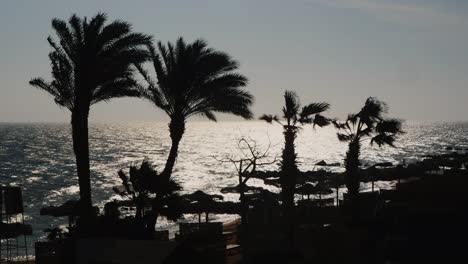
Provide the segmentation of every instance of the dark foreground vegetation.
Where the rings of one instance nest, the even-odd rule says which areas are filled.
[[[38,261],[48,259],[41,256],[41,252],[53,259],[60,258],[63,264],[79,258],[76,254],[86,254],[81,241],[99,241],[109,245],[100,245],[101,250],[117,249],[110,244],[129,242],[129,247],[140,247],[143,240],[154,242],[154,250],[142,254],[154,259],[137,263],[156,263],[163,257],[165,263],[185,263],[192,260],[208,263],[406,263],[428,263],[453,261],[464,255],[464,238],[468,235],[467,220],[467,202],[466,194],[468,154],[459,154],[455,152],[431,157],[425,157],[422,161],[405,166],[384,164],[361,169],[362,182],[387,181],[395,183],[395,189],[361,192],[357,196],[357,200],[352,202],[346,192],[342,198],[336,199],[333,193],[325,190],[345,185],[345,173],[333,173],[319,170],[299,173],[297,181],[306,183],[296,185],[296,201],[289,211],[293,216],[285,215],[280,195],[259,187],[244,186],[243,198],[238,202],[223,202],[222,196],[206,194],[200,191],[190,194],[167,198],[177,200],[174,204],[161,202],[160,215],[176,220],[183,214],[199,214],[199,223],[180,223],[175,238],[169,238],[168,231],[149,231],[144,216],[152,209],[151,200],[160,199],[150,195],[138,207],[139,191],[127,201],[116,201],[108,203],[103,212],[92,225],[88,225],[85,232],[80,229],[80,221],[72,222],[68,232],[54,230],[50,231],[49,242],[36,242]],[[266,185],[279,185],[280,171],[256,171],[244,176],[264,180]],[[237,214],[243,217],[239,220],[224,226],[219,222],[209,222],[209,213],[216,214]],[[43,208],[43,214],[73,215],[73,204],[59,208]],[[135,252],[129,250],[124,253],[133,258],[144,258]],[[55,246],[54,254],[41,251],[46,246]],[[239,192],[239,188],[223,188],[221,192]],[[138,169],[148,166],[145,162],[140,168],[133,168],[133,178]],[[325,194],[326,198],[320,198],[319,193]],[[316,199],[310,199],[311,193]],[[90,257],[100,256],[96,253]]]
[[[392,181],[396,183],[394,189],[358,193],[356,201],[350,201],[350,195],[344,194],[344,200],[338,200],[338,204],[330,198],[323,202],[306,200],[299,200],[295,209],[295,230],[297,234],[294,243],[295,247],[293,251],[284,250],[287,237],[280,231],[283,224],[278,204],[263,202],[253,208],[249,221],[248,252],[244,257],[253,263],[266,259],[274,263],[288,263],[295,259],[299,263],[442,263],[454,261],[463,256],[463,240],[468,230],[466,223],[468,219],[467,202],[465,186],[468,182],[468,171],[464,169],[468,161],[468,154],[451,153],[432,157],[426,157],[423,161],[406,166],[399,165],[386,168],[372,167],[361,170],[363,182],[380,181]],[[305,172],[299,177],[305,181],[324,183],[330,187],[345,183],[345,175],[322,172]],[[258,173],[260,179],[270,179],[269,173]]]
[[[199,192],[183,194],[182,185],[172,176],[187,120],[195,114],[216,121],[215,113],[227,113],[250,119],[253,96],[245,90],[247,78],[236,72],[240,64],[225,53],[211,48],[201,39],[188,44],[181,38],[174,43],[153,45],[152,38],[144,34],[133,32],[128,22],[116,21],[106,24],[106,15],[99,14],[90,20],[72,16],[68,22],[56,19],[51,22],[58,40],[49,37],[52,78],[50,82],[37,77],[29,83],[52,94],[57,104],[70,110],[74,149],[81,200],[43,208],[41,214],[69,218],[67,229],[53,228],[48,230],[48,241],[36,242],[36,263],[317,263],[411,263],[448,262],[463,254],[467,229],[467,199],[466,195],[468,156],[457,152],[430,157],[413,164],[360,164],[360,151],[367,143],[394,147],[399,135],[403,133],[401,121],[386,117],[388,107],[377,98],[369,97],[362,108],[342,122],[321,115],[331,107],[325,102],[301,105],[298,96],[292,91],[285,91],[282,116],[264,115],[260,119],[283,126],[284,146],[282,153],[275,155],[250,140],[240,138],[238,147],[243,155],[218,160],[234,164],[238,186],[219,187],[221,193],[239,193],[239,202],[225,202],[222,195]],[[121,199],[108,202],[103,208],[93,207],[88,136],[88,118],[91,105],[124,95],[145,98],[168,115],[171,147],[161,172],[148,161],[117,173],[122,185],[112,189]],[[295,140],[302,127],[307,125],[318,126],[334,125],[339,140],[349,144],[344,161],[345,173],[332,173],[324,170],[301,172],[298,167]],[[198,223],[179,222],[179,229],[174,238],[157,227],[161,216],[170,221],[179,221],[185,214],[198,214]],[[237,214],[241,220],[228,225],[209,221],[209,214]],[[256,178],[281,189],[278,194],[264,188],[247,185],[248,179]],[[390,181],[395,183],[395,189],[374,191],[374,181]],[[278,171],[262,171],[262,166],[279,163]],[[371,183],[372,192],[361,192],[362,183]],[[320,168],[339,165],[323,161],[316,164]]]

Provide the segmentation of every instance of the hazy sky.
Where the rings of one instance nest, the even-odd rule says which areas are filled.
[[[340,118],[359,109],[368,95],[378,97],[389,103],[391,115],[409,120],[468,120],[468,0],[308,0],[222,1],[218,0],[156,1],[101,0],[51,1],[0,0],[0,122],[55,121],[69,121],[69,111],[57,107],[49,95],[28,85],[30,78],[39,76],[50,79],[49,48],[46,38],[52,33],[50,23],[53,17],[68,19],[74,12],[81,16],[91,16],[100,11],[108,13],[109,19],[122,19],[132,23],[135,30],[153,35],[156,40],[173,41],[180,35],[190,41],[200,37],[206,39],[211,47],[228,52],[241,63],[240,71],[251,80],[248,88],[256,98],[254,111],[257,116],[263,113],[279,113],[283,102],[282,94],[286,88],[297,91],[303,102],[328,101],[332,106],[329,116]],[[164,114],[145,101],[133,99],[120,99],[94,106],[91,111],[92,121],[164,120]]]

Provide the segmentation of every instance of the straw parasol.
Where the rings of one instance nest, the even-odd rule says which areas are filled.
[[[235,185],[237,186],[231,186],[225,187],[221,189],[221,193],[240,193],[240,185]],[[260,187],[245,185],[244,188],[244,192],[260,192],[264,190],[264,188]]]
[[[207,223],[209,220],[208,215],[210,211],[212,211],[218,201],[223,200],[223,195],[208,194],[202,191],[198,190],[191,194],[182,195],[184,196],[181,196],[189,202],[188,206],[191,212],[192,211],[196,211],[199,217],[199,223],[201,223],[201,214],[205,212],[205,219]]]
[[[278,202],[280,198],[279,194],[271,192],[265,189],[264,190],[250,194],[247,194],[245,197],[247,203],[252,204],[262,203],[263,204],[274,204]]]
[[[315,193],[317,191],[315,186],[311,183],[310,182],[306,182],[306,183],[297,188],[296,189],[297,192],[302,194],[302,198],[305,195],[307,195],[307,199],[310,199],[310,195]]]
[[[322,195],[328,195],[333,193],[333,191],[326,182],[319,182],[319,183],[315,185],[315,190],[314,194],[319,195],[319,199],[322,200]]]

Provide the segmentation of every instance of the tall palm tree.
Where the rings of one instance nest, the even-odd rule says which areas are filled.
[[[280,182],[282,190],[282,195],[283,205],[285,209],[294,205],[294,190],[296,183],[296,179],[299,172],[297,165],[297,155],[295,151],[295,141],[298,132],[305,124],[313,124],[314,128],[316,126],[322,127],[330,124],[330,120],[320,114],[329,109],[330,105],[325,102],[317,103],[313,103],[306,105],[301,109],[301,105],[298,97],[296,93],[292,91],[285,91],[284,97],[285,101],[285,105],[282,110],[283,114],[283,121],[277,115],[268,115],[264,114],[260,119],[272,124],[273,120],[283,126],[283,131],[285,142],[284,148],[282,154],[281,170],[280,177]]]
[[[238,69],[239,64],[226,53],[207,47],[207,43],[202,40],[196,40],[192,43],[187,43],[180,37],[175,44],[169,43],[165,45],[159,42],[156,48],[149,44],[149,50],[157,81],[139,64],[136,65],[144,79],[144,96],[167,114],[170,118],[169,127],[171,142],[171,148],[162,174],[168,178],[171,176],[177,157],[179,144],[185,131],[186,122],[190,117],[198,115],[216,121],[215,112],[229,113],[249,119],[253,116],[250,107],[253,102],[253,96],[241,88],[247,85],[247,78],[240,74],[233,72]]]
[[[345,158],[345,183],[349,193],[351,200],[356,200],[359,192],[360,178],[359,168],[360,164],[359,160],[361,145],[364,140],[369,139],[371,144],[376,144],[380,147],[386,145],[393,146],[398,134],[403,133],[401,126],[401,121],[394,119],[385,119],[383,114],[387,113],[388,109],[385,103],[373,97],[369,97],[362,108],[358,113],[348,115],[346,121],[342,122],[334,121],[334,125],[341,132],[337,132],[338,140],[350,143]]]
[[[106,14],[100,13],[89,20],[73,15],[69,18],[68,24],[64,21],[56,18],[52,20],[52,26],[57,36],[58,42],[51,37],[47,39],[52,49],[49,55],[52,71],[52,81],[48,82],[41,78],[34,78],[29,82],[33,86],[45,90],[53,96],[57,104],[70,110],[74,153],[76,157],[77,170],[79,181],[81,205],[83,209],[90,209],[92,205],[91,194],[88,133],[88,118],[91,105],[117,97],[130,96],[138,96],[140,91],[136,87],[136,82],[133,77],[133,63],[140,63],[148,59],[148,55],[145,46],[152,41],[150,36],[132,32],[130,24],[122,21],[114,21],[106,25]]]

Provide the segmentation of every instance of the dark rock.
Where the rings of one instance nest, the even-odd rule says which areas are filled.
[[[328,163],[323,160],[319,162],[314,165],[321,166],[333,167],[340,166],[340,163],[339,162],[333,163]]]
[[[374,165],[377,167],[389,167],[393,166],[393,163],[389,162],[381,162],[383,163],[378,163]]]
[[[319,161],[321,162],[316,163],[317,166],[327,166],[328,164],[323,160]]]

